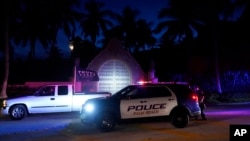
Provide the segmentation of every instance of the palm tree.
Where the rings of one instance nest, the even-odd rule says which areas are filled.
[[[7,97],[7,93],[6,93],[8,82],[9,74],[10,48],[10,37],[14,36],[13,35],[12,28],[16,25],[18,17],[20,13],[20,9],[18,6],[20,5],[19,1],[11,1],[11,8],[10,5],[10,1],[8,0],[4,0],[0,7],[0,15],[2,19],[0,23],[0,29],[1,33],[0,33],[4,40],[2,40],[0,41],[0,45],[2,45],[4,46],[3,51],[4,49],[4,73],[3,80],[1,88],[0,99],[8,98]]]
[[[6,6],[6,8],[4,12],[5,13],[7,14],[5,15],[3,15],[4,22],[1,26],[1,27],[3,26],[5,30],[4,30],[3,34],[4,32],[4,42],[5,40],[4,47],[4,57],[5,55],[4,60],[5,60],[4,63],[5,64],[4,67],[5,68],[4,71],[4,75],[1,92],[0,96],[0,100],[3,99],[7,98],[7,93],[6,93],[8,81],[9,71],[9,30],[8,32],[9,26],[8,28],[9,18],[8,20],[9,14],[8,16],[9,12],[8,10],[9,4],[7,0],[6,0],[4,5]]]
[[[123,36],[123,30],[118,26],[114,26],[116,27],[113,27],[106,32],[105,32],[103,36],[104,36],[104,39],[102,41],[103,46],[107,46],[107,45],[112,38],[116,38],[121,41],[123,42],[124,37]]]
[[[201,18],[200,11],[200,0],[193,0],[189,1],[183,0],[170,0],[168,8],[163,8],[159,11],[158,16],[159,19],[162,20],[157,26],[155,30],[156,34],[157,33],[163,32],[163,37],[167,39],[173,43],[174,44],[180,44],[187,41],[189,42],[197,37],[197,35],[199,28],[201,28],[204,22]]]
[[[160,44],[161,50],[165,52],[165,54],[169,52],[170,52],[171,49],[172,54],[164,55],[164,57],[168,57],[170,58],[175,57],[182,58],[182,60],[186,60],[186,62],[182,61],[177,63],[182,63],[182,65],[173,65],[175,68],[175,70],[182,71],[187,71],[187,69],[188,61],[190,57],[192,52],[191,52],[194,42],[197,38],[199,34],[199,30],[204,26],[204,21],[201,16],[200,14],[200,10],[201,2],[198,0],[184,1],[186,0],[169,0],[169,4],[166,8],[162,8],[158,13],[158,17],[160,20],[159,24],[156,26],[155,33],[161,33],[162,35],[160,38]]]
[[[82,34],[83,34],[85,39],[88,37],[90,37],[90,39],[93,44],[96,44],[96,38],[99,37],[99,36],[101,32],[105,33],[108,29],[109,27],[113,25],[113,24],[110,19],[107,18],[114,16],[112,15],[114,15],[112,11],[110,10],[102,10],[103,6],[104,8],[104,3],[98,2],[95,0],[89,0],[88,2],[84,3],[84,10],[82,18],[80,22],[80,26],[82,30]]]
[[[216,78],[217,90],[218,93],[222,93],[219,71],[218,48],[218,29],[217,27],[219,22],[222,20],[226,21],[227,19],[232,13],[236,9],[234,9],[230,0],[220,0],[222,1],[214,0],[202,0],[204,1],[196,0],[187,1],[185,0],[170,0],[170,8],[166,8],[161,10],[159,14],[159,18],[164,17],[172,18],[169,20],[167,20],[160,23],[157,28],[156,31],[160,32],[162,29],[167,28],[167,32],[163,35],[166,36],[170,39],[182,42],[183,41],[189,41],[195,37],[194,33],[198,33],[200,25],[204,25],[212,27],[212,32],[214,33],[213,38],[214,47],[215,67]],[[196,32],[194,32],[196,28]]]
[[[42,46],[46,47],[50,44],[49,43],[48,39],[51,31],[50,31],[46,22],[47,18],[45,13],[44,6],[41,0],[37,0],[39,1],[25,1],[25,3],[22,3],[23,9],[21,17],[19,23],[16,28],[17,28],[17,31],[15,37],[15,42],[16,44],[20,44],[22,46],[30,46],[29,59],[33,60],[35,57],[35,51],[37,43],[37,42],[41,42]]]
[[[147,22],[147,21],[143,19],[139,19],[136,23],[136,29],[135,33],[136,37],[136,43],[135,52],[138,52],[140,50],[152,49],[156,43],[156,39],[153,35],[153,32],[151,26],[152,28],[153,23],[151,22]]]
[[[112,38],[116,38],[122,41],[122,42],[125,46],[131,53],[141,51],[143,51],[147,49],[151,49],[155,46],[156,42],[156,38],[153,36],[153,32],[151,28],[152,24],[152,22],[147,22],[147,21],[143,19],[139,19],[135,24],[135,28],[133,32],[127,32],[123,27],[122,25],[118,25],[114,27],[109,30],[104,35],[105,39],[103,40],[103,44],[106,45]],[[132,41],[129,40],[127,40],[131,38],[134,37]],[[127,34],[127,33],[131,33],[132,34]],[[132,35],[132,37],[129,36]],[[124,39],[128,39],[126,40]],[[132,42],[133,41],[135,42]]]
[[[63,55],[60,48],[56,46],[52,46],[54,47],[51,47],[48,53],[48,60],[52,61],[53,62],[57,62],[63,59]]]
[[[5,73],[1,93],[1,97],[7,97],[6,92],[8,80],[9,66],[9,52],[12,38],[16,44],[20,44],[23,46],[30,45],[31,49],[29,55],[32,60],[35,56],[35,49],[37,41],[40,41],[44,48],[50,45],[55,46],[57,33],[60,28],[63,29],[67,36],[70,36],[71,32],[70,26],[74,25],[74,18],[81,16],[77,12],[73,11],[71,6],[77,1],[67,0],[56,0],[52,1],[48,0],[35,0],[37,1],[17,0],[19,1],[14,0],[12,1],[4,0],[2,5],[0,9],[2,10],[0,14],[2,18],[1,23],[1,34],[4,33],[6,34],[1,36],[5,37],[5,49]],[[11,4],[11,6],[8,5]]]
[[[76,27],[76,22],[80,20],[82,16],[82,15],[80,12],[76,11],[76,8],[79,8],[80,1],[78,0],[66,0],[60,1],[62,0],[52,0],[54,1],[48,0],[44,1],[44,0],[42,1],[45,2],[46,10],[44,14],[46,15],[48,25],[50,26],[49,29],[52,30],[51,38],[52,40],[52,47],[56,46],[58,30],[59,32],[60,28],[69,39],[74,36],[74,33],[71,32],[74,31]]]
[[[246,44],[249,43],[249,36],[243,36],[246,35],[250,32],[250,26],[249,28],[250,20],[249,22],[250,10],[250,5],[249,1],[242,1],[244,0],[238,2],[243,2],[236,5],[240,6],[244,6],[244,9],[241,16],[240,16],[238,21],[240,26],[239,25],[240,29],[241,34],[242,32],[243,37],[241,36],[242,41]]]
[[[220,0],[222,1],[214,0],[206,0],[208,1],[204,1],[203,11],[202,13],[204,17],[206,24],[212,27],[213,37],[212,42],[213,40],[214,49],[215,71],[216,77],[217,91],[220,95],[223,92],[221,86],[220,76],[219,61],[219,54],[218,47],[219,49],[218,41],[219,37],[218,36],[219,31],[218,26],[221,21],[230,21],[230,18],[234,13],[237,8],[236,6],[235,8],[233,1],[229,0]]]
[[[136,37],[135,33],[137,26],[138,17],[140,13],[140,11],[132,8],[128,6],[126,6],[123,10],[121,14],[116,16],[116,19],[118,22],[117,28],[122,32],[123,37],[122,41],[125,47],[131,52],[133,51],[131,50],[135,47],[136,43]]]
[[[81,16],[78,12],[74,11],[72,5],[77,4],[77,0],[66,0],[62,1],[58,0],[37,0],[35,1],[26,1],[23,5],[23,12],[18,28],[17,36],[15,38],[16,44],[22,44],[22,46],[30,45],[30,49],[29,56],[30,59],[34,59],[35,55],[37,43],[40,43],[45,49],[49,46],[56,46],[56,40],[59,29],[62,29],[68,37],[71,36],[71,27],[75,27],[75,20]]]
[[[153,35],[152,27],[153,23],[148,21],[144,19],[139,19],[138,16],[140,12],[139,11],[128,6],[126,6],[123,10],[121,14],[116,14],[115,17],[116,23],[117,21],[116,26],[113,27],[104,34],[105,38],[103,41],[104,44],[107,44],[111,38],[118,38],[122,42],[126,49],[132,53],[137,52],[141,50],[142,51],[148,48],[148,49],[153,48],[156,42],[156,38]]]

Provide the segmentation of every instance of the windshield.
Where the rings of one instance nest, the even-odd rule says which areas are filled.
[[[117,92],[113,95],[110,97],[113,97],[120,98],[125,96],[130,92],[136,88],[136,86],[128,86],[124,88]]]

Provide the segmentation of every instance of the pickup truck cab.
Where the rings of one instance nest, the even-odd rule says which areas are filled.
[[[73,90],[73,86],[70,84],[66,84],[62,85],[47,85],[40,88],[32,95],[30,96],[26,96],[14,98],[11,98],[4,101],[2,112],[2,115],[9,115],[11,119],[16,120],[20,120],[22,119],[27,115],[29,114],[44,113],[69,112],[80,111],[82,104],[87,100],[93,98],[110,96],[111,94],[107,92],[83,93],[74,93]]]
[[[102,131],[112,131],[116,124],[128,119],[150,118],[155,117],[170,117],[172,123],[175,127],[179,128],[183,128],[187,126],[189,122],[190,117],[194,117],[200,115],[201,113],[198,102],[198,98],[196,93],[186,84],[177,84],[168,83],[164,84],[156,84],[134,85],[130,85],[124,88],[116,93],[110,97],[106,98],[98,98],[87,100],[83,105],[80,115],[80,119],[83,125],[94,125]]]

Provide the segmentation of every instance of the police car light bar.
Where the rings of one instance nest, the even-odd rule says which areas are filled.
[[[184,84],[188,85],[190,83],[186,82],[173,82],[175,81],[169,82],[159,82],[145,81],[138,81],[137,83],[141,85],[146,84]]]
[[[151,84],[153,82],[149,81],[139,81],[136,83],[142,85],[145,84]]]

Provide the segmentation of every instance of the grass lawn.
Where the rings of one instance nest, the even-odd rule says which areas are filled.
[[[207,94],[206,102],[211,103],[230,103],[245,102],[250,102],[250,92],[235,92],[233,93],[229,93],[219,94],[215,93]]]

